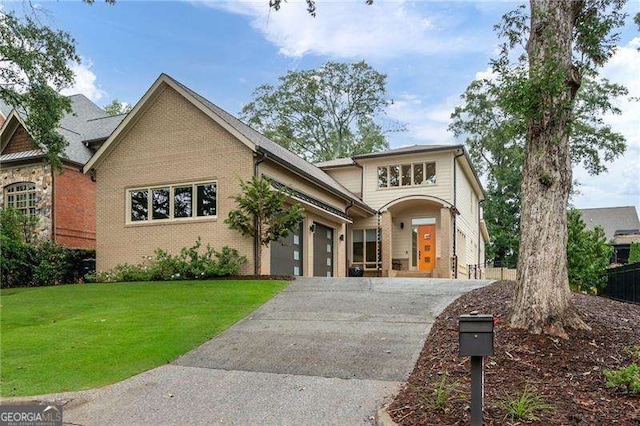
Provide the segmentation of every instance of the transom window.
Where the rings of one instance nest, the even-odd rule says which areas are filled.
[[[192,183],[133,189],[128,190],[128,221],[137,222],[167,220],[186,220],[194,218],[213,217],[217,216],[217,182],[202,182],[198,183]]]
[[[403,187],[415,185],[431,185],[436,183],[436,162],[422,162],[420,163],[415,163],[396,165],[384,166],[378,167],[377,171],[378,179],[378,188]]]
[[[352,263],[355,265],[359,265],[364,267],[364,269],[377,269],[378,265],[381,261],[381,253],[380,249],[381,233],[379,233],[377,229],[373,228],[374,229],[354,229],[352,232]]]
[[[23,182],[10,185],[5,188],[5,208],[12,208],[17,210],[28,216],[36,216],[36,187],[35,183],[29,182]]]

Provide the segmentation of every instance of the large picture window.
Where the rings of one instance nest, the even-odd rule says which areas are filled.
[[[215,217],[217,213],[217,182],[203,182],[201,183],[183,184],[167,186],[129,189],[128,194],[128,221],[133,222],[172,220],[185,220],[202,217]]]
[[[36,216],[36,188],[35,183],[29,182],[22,182],[10,185],[5,188],[5,207],[17,210],[28,216]]]
[[[362,266],[366,269],[377,269],[379,263],[381,262],[380,239],[381,234],[375,229],[354,229],[352,232],[352,264]]]
[[[436,183],[436,162],[423,162],[421,163],[415,163],[377,167],[378,184],[378,188],[405,187],[415,185],[432,185]]]

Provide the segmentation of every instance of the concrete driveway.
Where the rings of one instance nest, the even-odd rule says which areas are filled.
[[[464,292],[487,285],[490,281],[384,278],[362,279],[309,278],[296,280],[284,291],[246,318],[210,341],[168,365],[157,368],[116,384],[99,389],[60,395],[54,399],[66,401],[64,421],[75,424],[282,424],[366,424],[372,421],[376,409],[395,393],[411,372],[433,321],[444,308]]]

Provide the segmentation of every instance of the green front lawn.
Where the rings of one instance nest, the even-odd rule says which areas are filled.
[[[222,280],[218,281],[192,281],[71,285],[52,287],[10,289],[0,290],[0,396],[31,395],[84,389],[109,384],[169,362],[211,338],[247,315],[286,286],[287,282],[281,281]]]

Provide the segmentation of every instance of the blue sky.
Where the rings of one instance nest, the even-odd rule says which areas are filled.
[[[84,62],[76,68],[76,84],[69,92],[82,92],[102,106],[115,98],[135,104],[160,73],[166,72],[235,115],[248,102],[255,87],[265,83],[273,83],[288,70],[317,67],[328,60],[354,61],[363,59],[388,76],[388,95],[395,102],[388,115],[406,124],[408,132],[390,135],[391,147],[420,143],[455,143],[454,137],[446,131],[450,115],[467,85],[481,72],[485,72],[499,42],[492,29],[502,14],[520,4],[515,2],[375,1],[373,6],[366,6],[363,0],[318,2],[317,18],[309,17],[302,2],[291,0],[278,12],[268,10],[268,0],[248,2],[137,2],[120,0],[113,6],[97,1],[92,7],[76,1],[45,2],[39,5],[48,12],[43,20],[54,27],[66,30],[76,39],[78,51]],[[581,184],[580,193],[573,202],[579,208],[635,204],[640,212],[640,104],[621,99],[622,116],[608,118],[609,122],[626,136],[629,147],[625,155],[610,166],[610,173],[591,178],[578,166],[574,174]],[[640,34],[630,21],[623,30],[618,52],[603,71],[604,75],[629,87],[631,94],[640,97],[640,54],[634,47],[640,47]],[[640,11],[640,1],[633,0],[626,6],[630,15]],[[22,3],[4,3],[4,9],[22,8]]]

